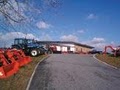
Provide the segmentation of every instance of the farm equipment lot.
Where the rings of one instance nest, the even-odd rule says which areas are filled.
[[[25,90],[28,82],[32,73],[34,69],[34,68],[38,62],[42,60],[43,57],[44,59],[45,55],[41,55],[43,56],[36,57],[32,57],[32,62],[31,62],[25,66],[24,66],[21,68],[20,69],[17,74],[14,75],[6,79],[0,79],[0,90]]]

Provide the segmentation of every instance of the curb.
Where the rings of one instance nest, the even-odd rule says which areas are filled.
[[[49,57],[51,57],[49,55],[45,57],[39,62],[38,63],[35,67],[33,72],[29,80],[28,84],[26,88],[26,90],[29,90],[33,77],[39,64],[43,61]]]
[[[96,54],[92,56],[94,57],[93,58],[99,62],[100,62],[106,65],[115,69],[119,69],[118,68],[107,63],[100,60],[96,58]]]

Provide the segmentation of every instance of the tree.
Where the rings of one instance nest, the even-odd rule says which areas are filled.
[[[28,12],[32,10],[37,10],[37,12],[39,12],[39,8],[37,9],[36,7],[32,6],[33,3],[32,2],[34,1],[30,0],[0,0],[0,12],[1,16],[3,16],[7,21],[12,22],[10,21],[17,23],[19,23],[27,19],[27,18],[24,13],[27,7]],[[57,8],[55,7],[59,6],[60,3],[59,0],[40,0],[38,1],[44,4],[42,5],[52,8]]]
[[[34,27],[30,25],[34,25],[30,22],[33,22],[35,19],[35,13],[38,17],[41,13],[42,9],[47,8],[51,9],[59,7],[60,3],[60,0],[0,0],[0,31],[1,29],[0,35],[0,39],[1,43],[5,43],[5,40],[3,39],[2,38],[3,33],[13,32],[14,31],[18,33],[18,37],[19,36],[18,28],[20,28],[19,30],[23,29],[22,27],[24,27],[27,29],[25,30],[24,30],[24,34],[26,34],[27,36],[28,31],[26,30],[30,30],[33,34],[35,32],[32,28]],[[37,7],[35,2],[38,2],[37,5],[38,3]],[[18,27],[17,26],[18,24]]]

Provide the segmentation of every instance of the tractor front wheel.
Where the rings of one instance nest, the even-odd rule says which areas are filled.
[[[38,54],[37,50],[33,49],[33,51],[32,49],[30,53],[31,55],[31,56],[35,57],[35,56],[39,55]]]

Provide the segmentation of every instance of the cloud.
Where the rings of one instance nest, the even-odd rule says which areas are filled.
[[[68,35],[65,35],[60,37],[61,40],[64,41],[73,41],[78,42],[79,41],[77,36],[71,35],[72,34]]]
[[[52,38],[49,34],[43,33],[42,34],[40,38],[42,41],[51,41],[52,39]]]
[[[96,49],[103,50],[106,45],[108,45],[108,44],[104,38],[94,37],[92,40],[88,41],[84,41],[82,42],[88,45],[90,45],[96,48]]]
[[[0,46],[3,47],[4,45],[8,47],[10,47],[14,40],[14,38],[25,38],[26,36],[26,38],[39,40],[37,37],[30,33],[28,34],[27,35],[21,32],[12,32],[4,34],[0,33]]]
[[[95,14],[91,13],[87,16],[87,19],[96,19],[97,17]]]
[[[91,41],[92,44],[104,43],[105,41],[105,39],[104,38],[100,38],[94,37]]]
[[[50,24],[45,23],[47,22],[41,21],[37,23],[36,26],[40,29],[48,29],[53,26]]]
[[[78,33],[82,34],[85,33],[85,30],[81,29],[83,30],[79,30]]]

